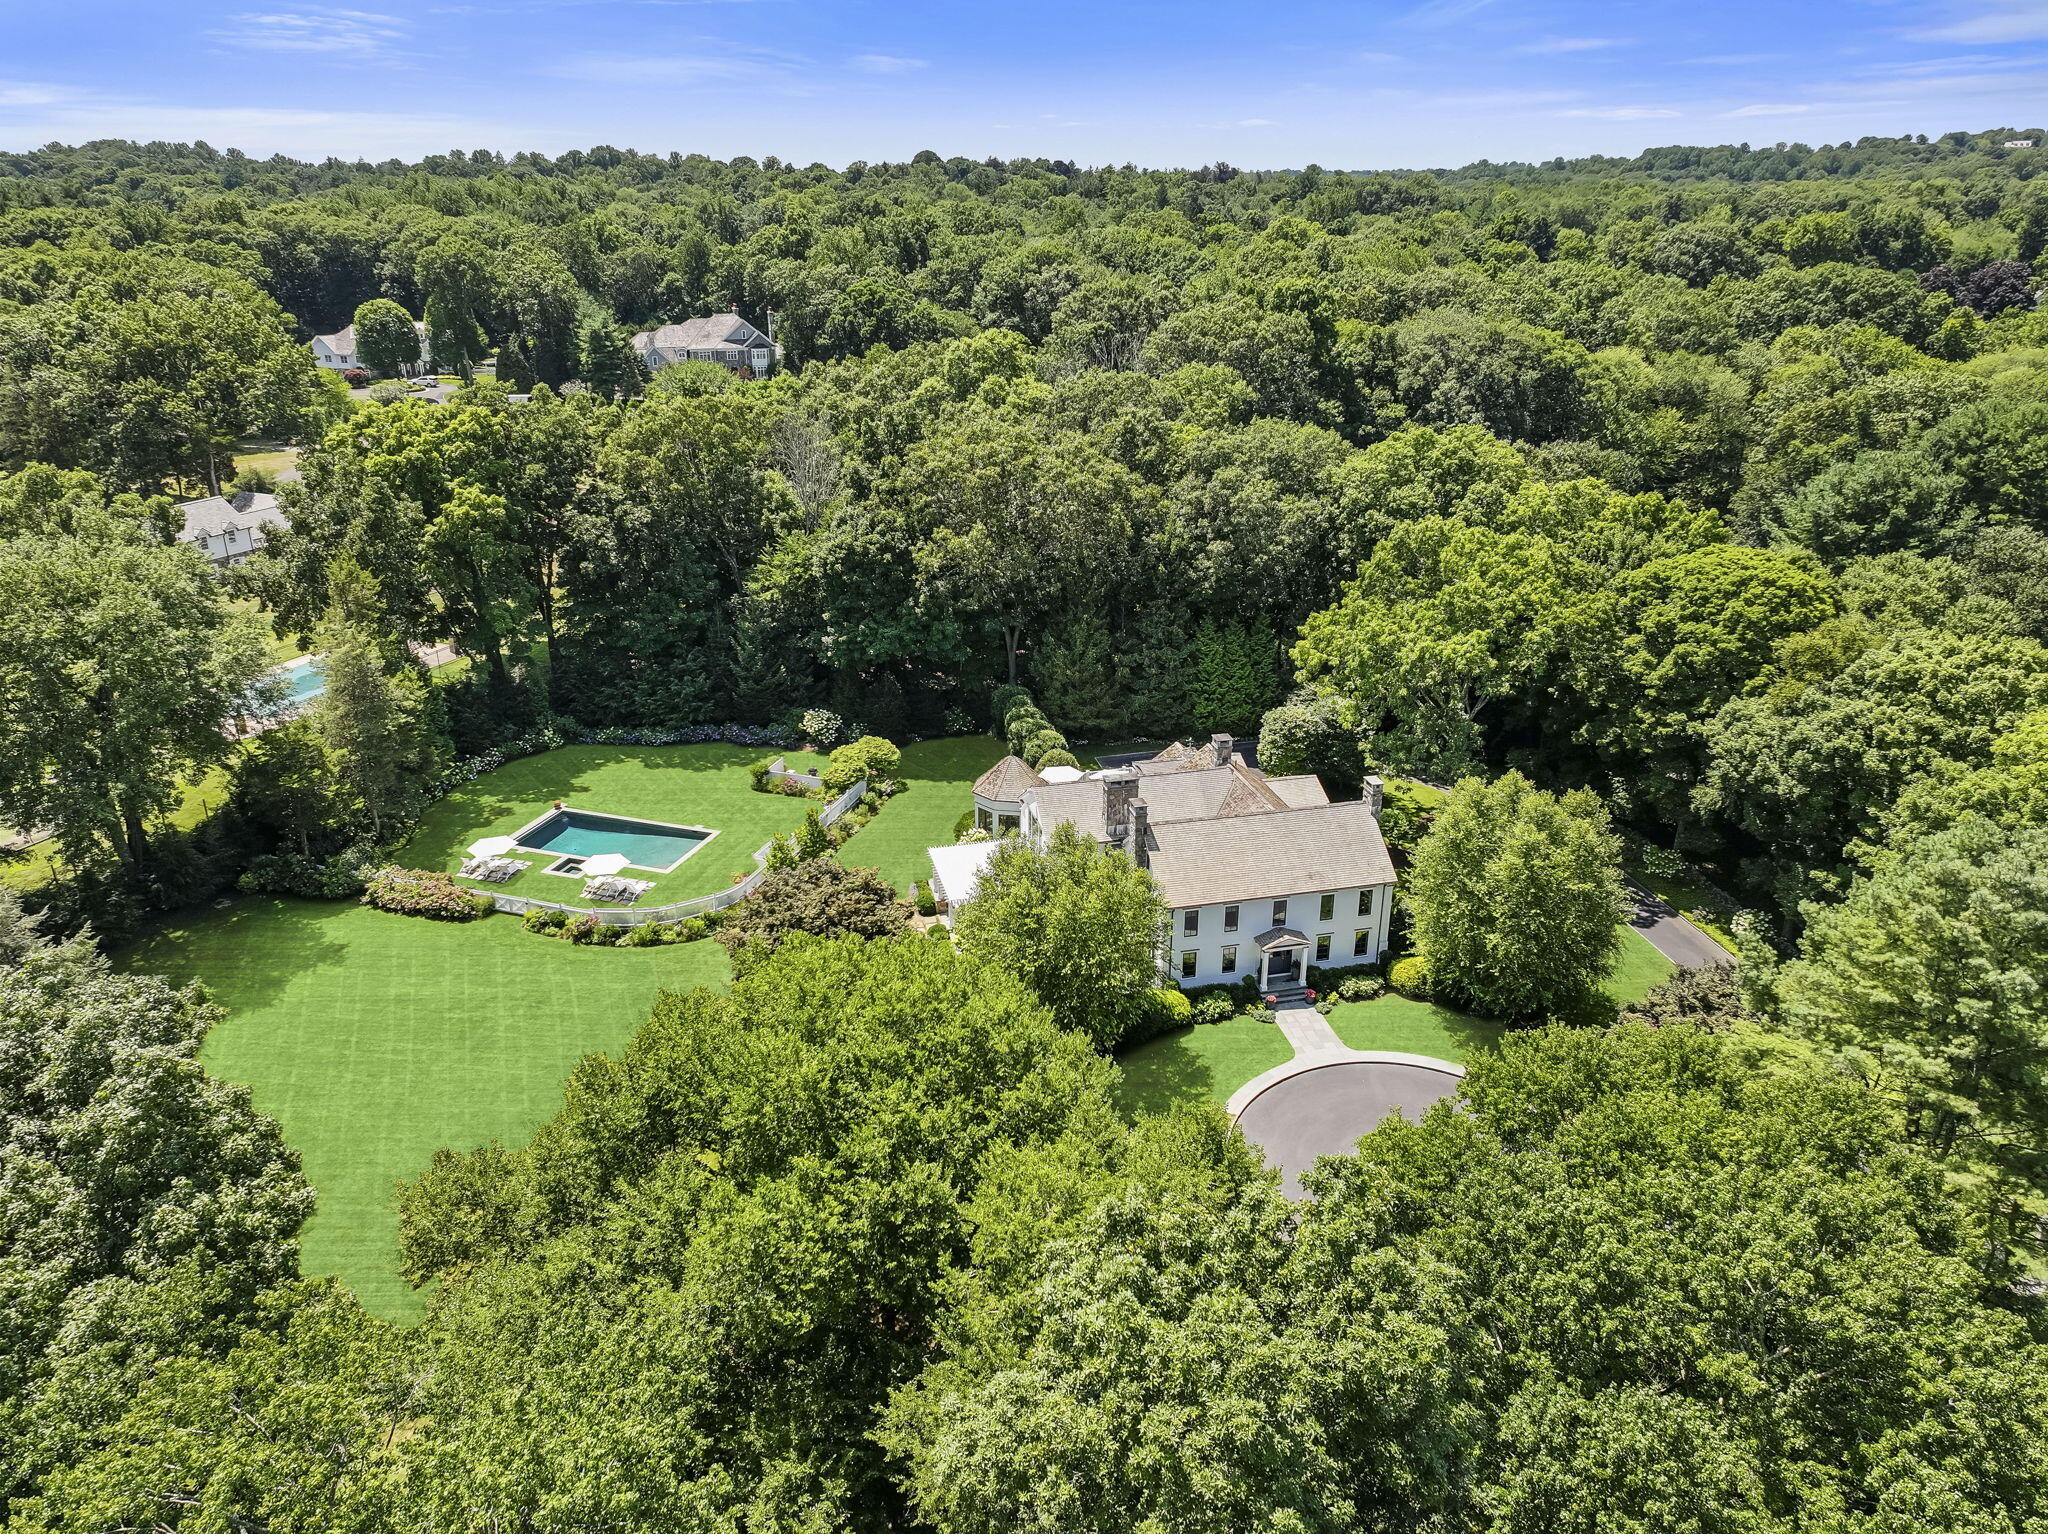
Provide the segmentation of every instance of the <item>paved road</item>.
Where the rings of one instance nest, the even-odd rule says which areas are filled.
[[[1713,938],[1685,919],[1668,903],[1631,881],[1628,886],[1634,905],[1627,921],[1658,951],[1682,969],[1733,963],[1733,956]]]
[[[1241,1111],[1236,1127],[1283,1173],[1282,1190],[1289,1198],[1303,1198],[1300,1176],[1321,1156],[1351,1153],[1359,1138],[1393,1111],[1417,1121],[1432,1103],[1457,1091],[1460,1077],[1452,1071],[1422,1065],[1338,1059],[1288,1077],[1266,1088]]]

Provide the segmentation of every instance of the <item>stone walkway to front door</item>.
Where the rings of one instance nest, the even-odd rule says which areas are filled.
[[[1277,1024],[1293,1049],[1298,1064],[1304,1057],[1347,1056],[1353,1053],[1344,1045],[1327,1020],[1310,1005],[1304,1002],[1281,1007],[1276,1014]]]

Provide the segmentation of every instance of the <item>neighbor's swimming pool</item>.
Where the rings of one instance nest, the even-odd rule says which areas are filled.
[[[624,855],[631,866],[655,872],[670,872],[715,833],[707,830],[570,809],[553,811],[514,834],[518,848],[557,856],[590,857],[608,853]]]
[[[295,707],[301,705],[320,695],[325,690],[324,656],[303,656],[275,670],[286,684],[285,707]]]

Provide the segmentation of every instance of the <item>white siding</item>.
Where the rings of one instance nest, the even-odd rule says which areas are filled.
[[[1173,910],[1168,974],[1173,981],[1188,986],[1233,982],[1259,972],[1260,956],[1251,939],[1275,926],[1272,900],[1238,902],[1235,931],[1224,929],[1229,906],[1216,905]],[[1288,896],[1285,925],[1303,933],[1309,941],[1304,960],[1309,965],[1341,966],[1377,962],[1385,947],[1393,885],[1373,886],[1370,914],[1359,915],[1360,888]],[[1237,970],[1225,972],[1225,948],[1236,947]],[[1316,958],[1318,938],[1330,938],[1328,958]],[[1195,954],[1194,973],[1183,974],[1183,953]],[[1196,916],[1196,933],[1188,935],[1186,923],[1191,910]],[[1365,952],[1355,952],[1356,934],[1365,933]],[[1331,914],[1327,919],[1320,914],[1325,897],[1330,898]]]

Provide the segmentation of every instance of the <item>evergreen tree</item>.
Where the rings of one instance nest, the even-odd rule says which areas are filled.
[[[645,368],[624,327],[612,322],[594,321],[584,330],[582,341],[582,381],[595,393],[606,400],[638,396],[644,386]]]
[[[331,601],[319,635],[325,654],[325,688],[311,716],[340,773],[369,814],[373,834],[382,839],[386,825],[404,817],[419,800],[419,775],[432,765],[433,753],[427,729],[425,686],[384,624],[374,581],[353,563],[339,560],[330,572]]]

